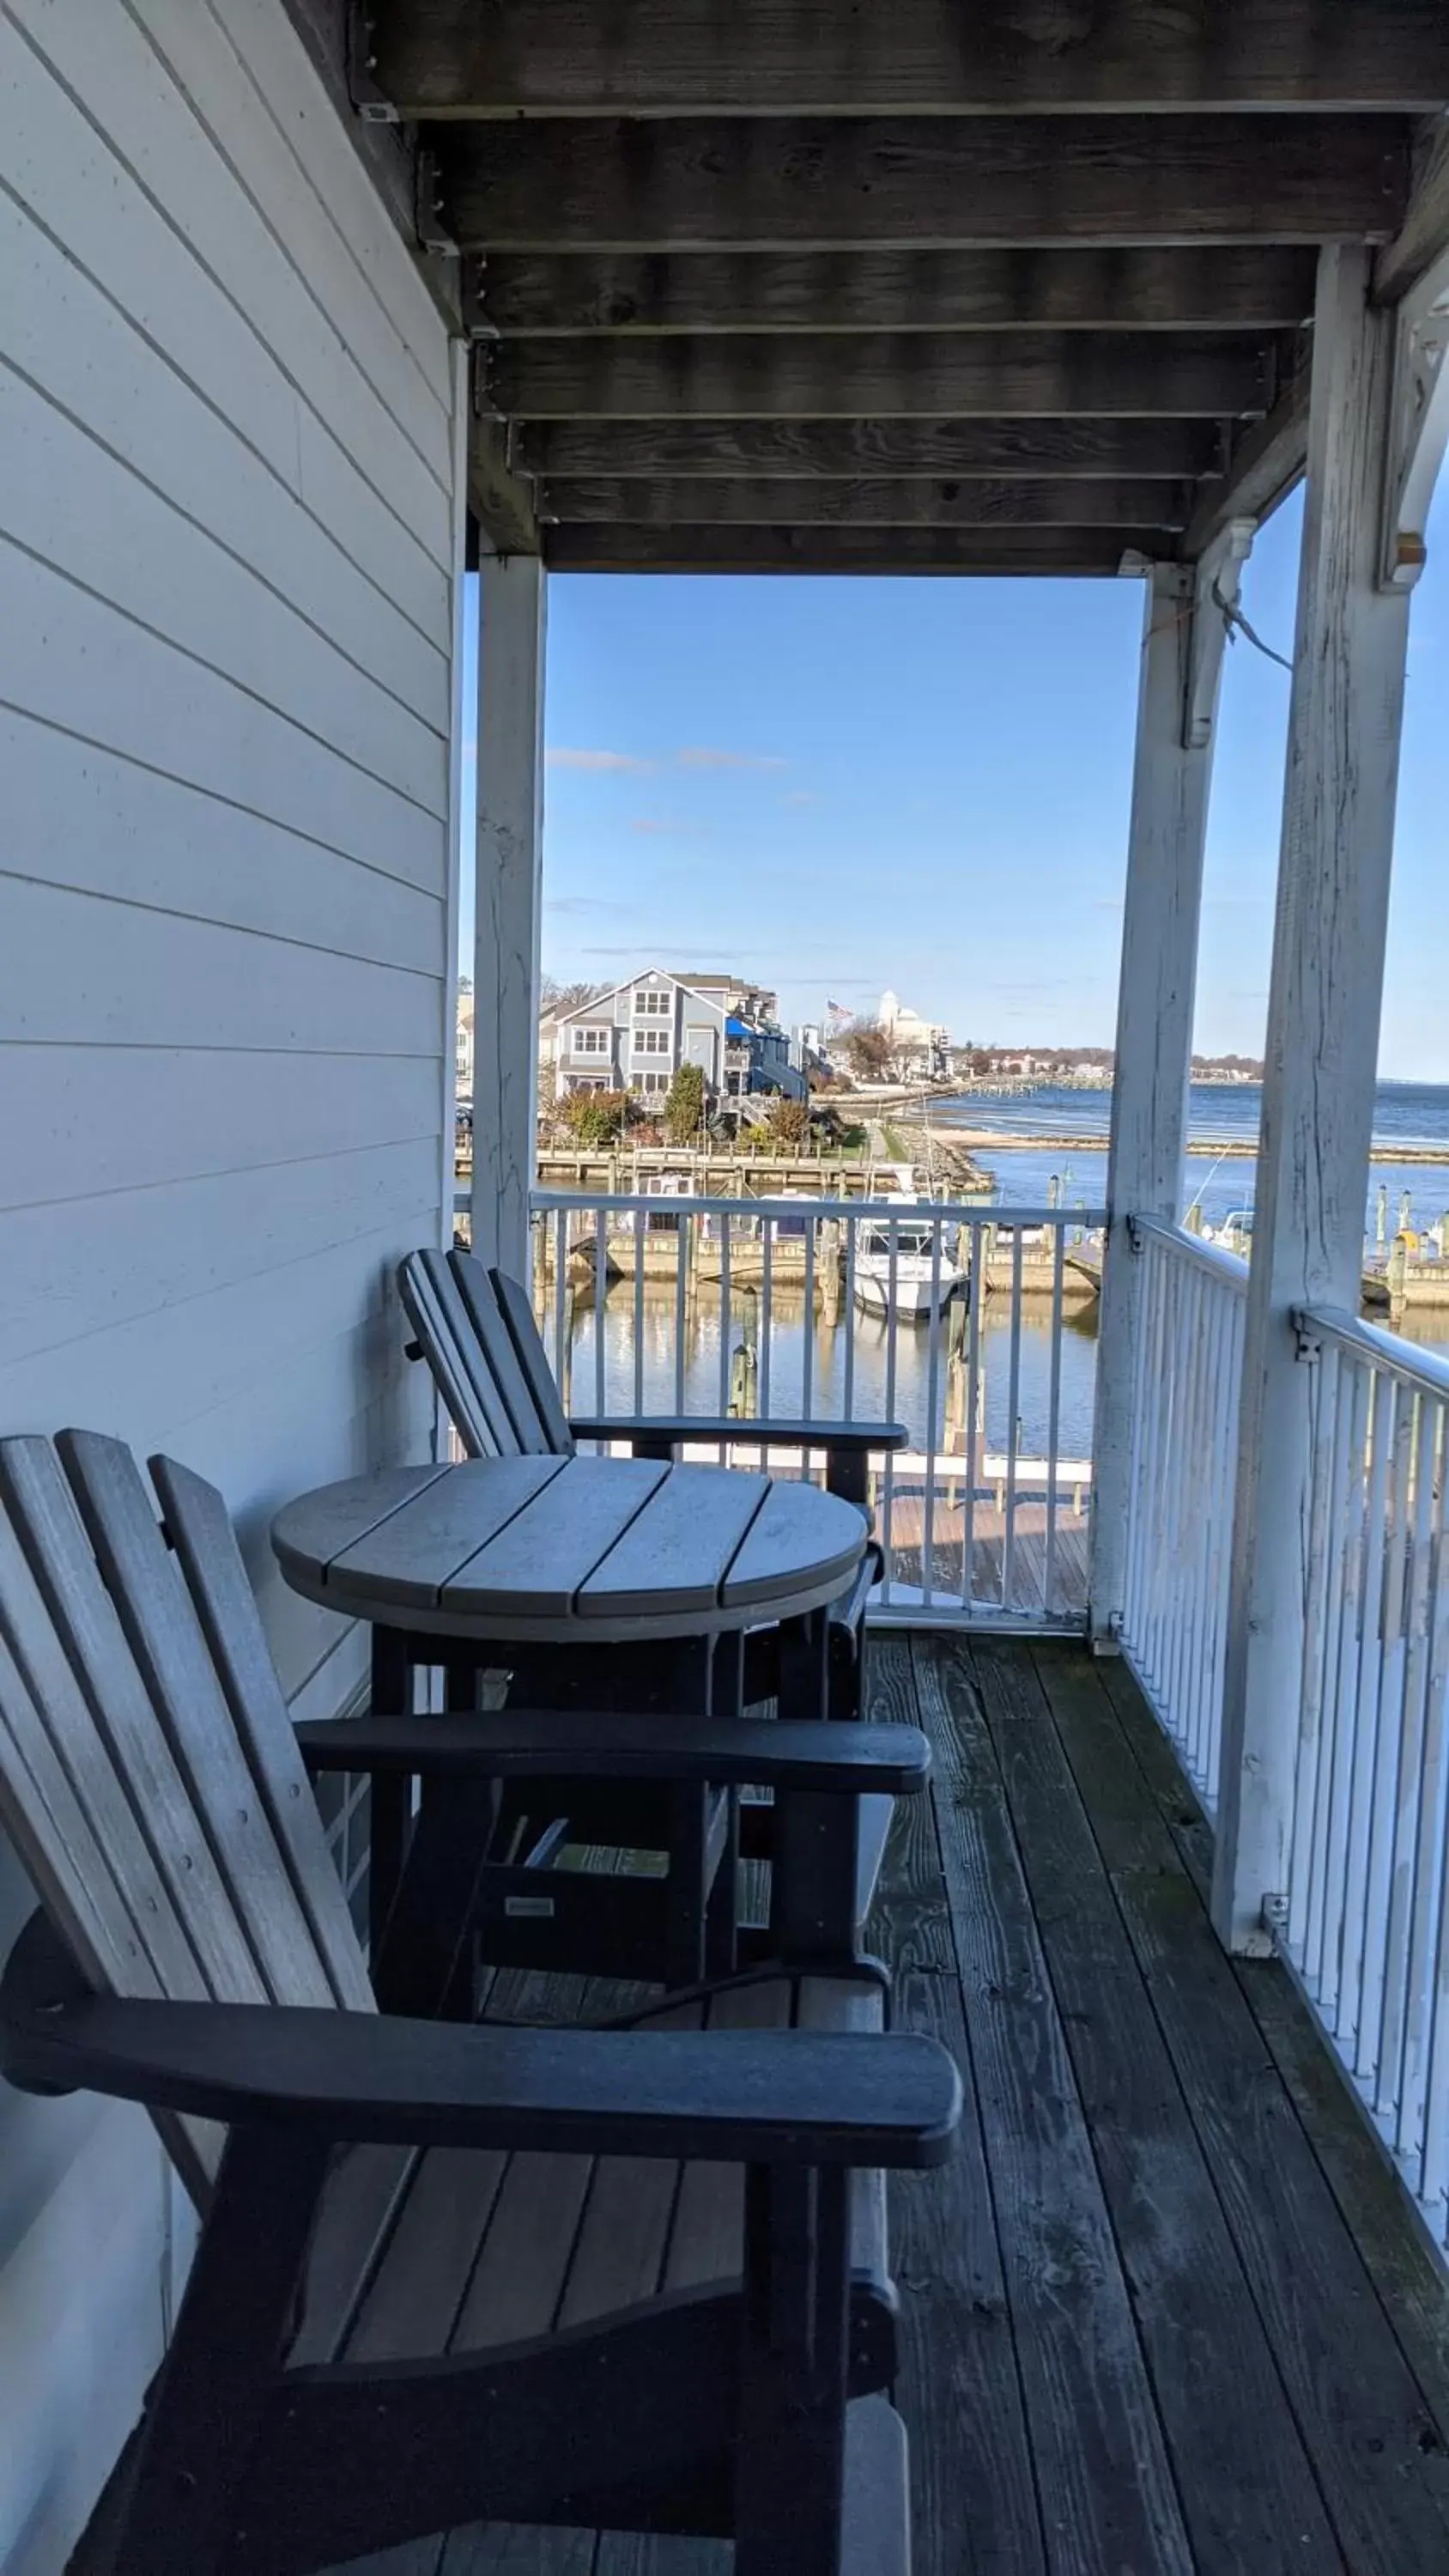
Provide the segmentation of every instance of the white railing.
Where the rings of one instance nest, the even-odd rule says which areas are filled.
[[[1216,1808],[1228,1591],[1247,1277],[1246,1263],[1178,1228],[1151,1219],[1132,1219],[1129,1233],[1140,1266],[1126,1574],[1122,1643],[1138,1680],[1209,1813]]]
[[[1346,1314],[1313,1311],[1296,1318],[1303,1355],[1313,1368],[1311,1501],[1305,1568],[1304,1653],[1289,1878],[1279,1940],[1441,2249],[1449,2243],[1449,1872],[1446,1868],[1446,1702],[1449,1698],[1449,1564],[1445,1551],[1445,1485],[1449,1454],[1449,1368]]]
[[[607,1417],[649,1413],[903,1421],[909,1447],[871,1456],[871,1496],[887,1569],[879,1607],[885,1619],[1079,1626],[1085,1611],[1100,1212],[815,1199],[612,1195],[537,1191],[533,1199],[533,1296],[556,1372],[573,1411]],[[758,1463],[759,1448],[731,1442],[726,1453],[742,1465]],[[769,1463],[788,1473],[793,1455],[781,1450]]]

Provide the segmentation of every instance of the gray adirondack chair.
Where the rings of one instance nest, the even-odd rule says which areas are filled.
[[[904,2434],[883,2393],[893,2371],[894,2303],[886,2278],[881,2170],[942,2160],[959,2110],[955,2068],[934,2042],[884,2034],[870,1983],[790,1974],[683,1999],[629,2029],[524,2031],[380,2015],[220,1496],[179,1465],[152,1462],[166,1535],[133,1458],[117,1442],[76,1434],[0,1442],[0,1812],[42,1899],[0,1980],[0,2072],[38,2093],[88,2087],[150,2108],[204,2216],[170,2356],[141,2429],[119,2513],[112,2576],[312,2576],[336,2562],[477,2519],[732,2536],[739,2576],[904,2576]],[[909,1730],[783,1725],[780,1783],[851,1792],[870,1759],[895,1789],[919,1784],[925,1749]],[[505,1713],[431,1731],[461,1766],[471,1726],[484,1764],[529,1759],[529,1721]],[[378,1718],[351,1727],[347,1760],[423,1762],[416,1719]],[[676,1723],[653,1738],[666,1776],[719,1758]],[[637,1763],[651,1740],[638,1721],[620,1731]]]

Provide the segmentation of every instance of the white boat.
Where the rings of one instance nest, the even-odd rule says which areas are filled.
[[[877,1221],[861,1228],[854,1263],[854,1293],[856,1302],[866,1310],[910,1321],[928,1321],[968,1284],[968,1274],[948,1251],[944,1228],[917,1214],[905,1213],[896,1221]]]

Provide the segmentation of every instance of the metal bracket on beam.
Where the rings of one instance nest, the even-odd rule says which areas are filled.
[[[1295,1341],[1295,1357],[1299,1362],[1314,1363],[1322,1357],[1322,1339],[1307,1310],[1295,1307],[1290,1313],[1290,1322]]]
[[[1182,746],[1189,751],[1206,749],[1211,740],[1217,704],[1223,653],[1239,598],[1242,567],[1250,554],[1257,530],[1256,519],[1235,516],[1196,563],[1188,644]]]
[[[437,156],[427,149],[419,149],[416,155],[415,180],[415,229],[420,249],[427,254],[457,258],[460,246],[444,220],[443,210],[446,203]]]
[[[382,91],[375,78],[375,21],[362,0],[349,0],[346,25],[346,68],[348,89],[354,110],[362,121],[395,124],[401,122],[399,109]]]
[[[470,341],[491,341],[500,338],[500,332],[486,310],[487,278],[487,256],[464,258],[461,288],[461,308],[464,330]]]
[[[1399,306],[1396,314],[1393,365],[1394,373],[1386,480],[1381,580],[1385,589],[1410,589],[1418,582],[1427,558],[1426,529],[1432,498],[1449,436],[1449,253],[1445,251]]]

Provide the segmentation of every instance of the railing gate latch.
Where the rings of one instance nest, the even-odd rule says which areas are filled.
[[[1286,1941],[1289,1919],[1289,1904],[1286,1894],[1270,1892],[1263,1896],[1260,1917],[1263,1928],[1277,1949]]]

